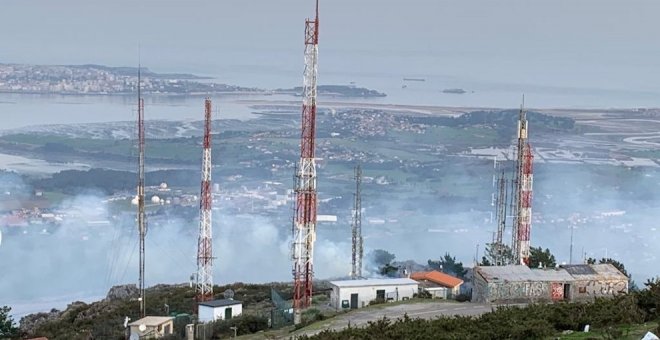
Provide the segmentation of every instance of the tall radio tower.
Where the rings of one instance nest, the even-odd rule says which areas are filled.
[[[302,310],[311,305],[313,273],[313,249],[316,236],[317,200],[315,156],[315,126],[316,114],[317,80],[318,37],[319,19],[318,0],[316,0],[316,16],[314,20],[307,19],[305,23],[305,60],[302,114],[301,125],[302,129],[301,138],[301,157],[296,173],[294,231],[292,248],[294,287],[293,296],[294,324],[299,324],[301,320]]]
[[[146,227],[145,204],[145,139],[144,116],[144,101],[141,95],[141,74],[140,66],[138,66],[138,82],[137,86],[138,96],[138,147],[139,151],[138,162],[138,181],[137,196],[138,200],[137,223],[139,235],[139,286],[140,316],[145,317],[145,281],[144,277],[145,269],[145,243]]]
[[[494,245],[495,257],[495,265],[505,265],[503,256],[504,250],[503,236],[506,228],[506,219],[507,193],[505,172],[502,170],[497,179],[497,194],[495,202],[496,202],[496,218],[497,224],[496,235]]]
[[[362,173],[360,165],[358,164],[355,169],[356,190],[354,200],[355,198],[354,204],[352,224],[352,264],[351,279],[358,279],[362,277],[363,244],[361,225],[361,187]]]
[[[519,112],[518,133],[517,158],[515,180],[515,196],[512,251],[513,251],[514,264],[529,264],[530,239],[531,223],[531,208],[533,177],[532,170],[533,157],[531,147],[528,142],[528,124],[524,107],[524,98]]]
[[[207,98],[205,101],[205,116],[203,146],[202,168],[200,202],[200,218],[198,242],[197,263],[198,267],[196,289],[196,297],[198,302],[207,301],[213,299],[212,256],[212,224],[211,218],[212,213],[211,209],[212,205],[211,184],[211,133],[212,107],[211,100]]]

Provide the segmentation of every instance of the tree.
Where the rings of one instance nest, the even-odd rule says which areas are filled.
[[[457,261],[455,257],[452,257],[449,253],[445,253],[444,257],[437,261],[428,260],[428,265],[431,269],[443,272],[447,274],[456,276],[463,279],[467,271],[464,267],[462,263]]]
[[[635,283],[632,279],[632,275],[626,271],[624,264],[614,259],[610,258],[601,258],[598,262],[598,264],[611,264],[618,270],[623,274],[628,277],[629,286],[629,290],[634,290],[639,289]],[[587,264],[596,264],[596,259],[591,257],[587,259]]]
[[[507,245],[503,244],[491,243],[487,243],[485,249],[485,254],[482,258],[482,262],[478,265],[484,266],[503,265],[509,264],[513,262],[513,254],[511,248]]]
[[[556,260],[554,254],[553,256],[547,247],[544,251],[540,246],[536,248],[532,247],[530,249],[530,253],[528,266],[531,268],[538,268],[540,264],[543,267],[556,267]]]
[[[394,266],[391,264],[387,264],[379,268],[381,276],[382,275],[388,277],[396,277],[398,273],[399,269],[399,268]]]
[[[9,315],[11,308],[7,306],[2,306],[4,307],[0,307],[0,338],[7,338],[16,337],[18,334],[18,329],[19,328],[15,327],[13,318]]]
[[[376,249],[371,252],[369,256],[373,259],[372,260],[379,268],[388,265],[395,259],[395,255],[384,250],[380,249]]]

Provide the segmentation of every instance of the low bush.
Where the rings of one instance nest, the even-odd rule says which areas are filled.
[[[220,320],[212,323],[213,337],[218,338],[223,338],[235,335],[234,334],[234,330],[230,329],[233,327],[237,327],[236,334],[239,335],[251,334],[260,331],[268,329],[268,319],[264,317],[251,315],[243,315],[227,320]]]
[[[455,300],[459,302],[466,302],[471,300],[470,296],[466,294],[459,294],[455,296]]]

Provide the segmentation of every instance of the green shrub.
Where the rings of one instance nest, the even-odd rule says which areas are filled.
[[[382,304],[386,303],[386,300],[381,298],[377,298],[369,302],[369,305],[375,305]]]
[[[459,294],[455,296],[455,300],[459,302],[466,302],[471,300],[470,296],[466,294]]]
[[[249,315],[243,315],[227,320],[219,320],[211,324],[213,337],[219,338],[233,336],[234,332],[230,327],[237,327],[236,335],[252,334],[264,330],[268,329],[268,319],[264,317]]]
[[[432,298],[432,294],[425,290],[421,290],[419,293],[414,295],[413,297],[415,297],[425,299],[430,299]]]

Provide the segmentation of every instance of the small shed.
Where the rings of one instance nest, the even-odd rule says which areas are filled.
[[[432,298],[437,298],[450,299],[461,293],[460,292],[461,286],[464,283],[462,279],[455,277],[451,275],[433,270],[435,271],[414,272],[410,278],[420,283],[419,284],[421,289],[431,294]]]
[[[418,282],[408,278],[395,278],[391,279],[372,279],[354,280],[330,281],[332,288],[330,303],[337,311],[344,309],[355,309],[365,307],[371,302],[378,299],[385,301],[397,301],[411,299],[418,291]]]
[[[597,297],[610,297],[619,294],[623,294],[628,292],[628,288],[629,278],[611,264],[596,264],[590,265],[583,264],[579,265],[567,265],[561,266],[573,277],[574,281],[569,297],[571,301],[591,300]]]
[[[198,316],[200,322],[210,322],[218,320],[227,320],[242,314],[242,303],[239,301],[231,299],[220,299],[208,301],[198,303]]]
[[[152,316],[148,316],[127,324],[130,328],[130,340],[157,339],[173,333],[173,323],[174,317]]]

